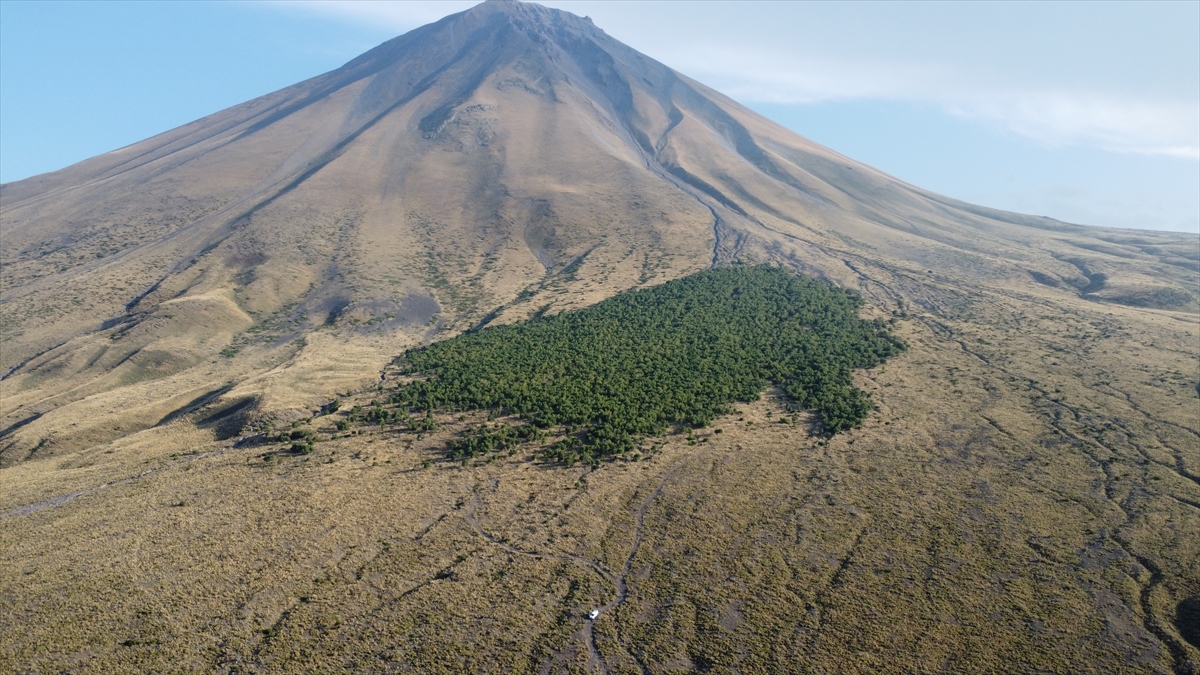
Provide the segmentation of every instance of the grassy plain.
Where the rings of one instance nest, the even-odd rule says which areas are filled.
[[[1194,316],[1047,296],[1014,298],[985,290],[941,289],[939,314],[885,305],[874,313],[903,313],[898,329],[912,349],[857,379],[880,405],[863,427],[825,441],[781,420],[784,409],[777,392],[716,421],[691,443],[675,435],[649,458],[570,469],[531,462],[535,448],[466,467],[443,460],[444,441],[459,428],[484,420],[443,416],[444,430],[426,435],[358,427],[362,435],[319,441],[312,455],[292,455],[276,445],[239,447],[198,431],[186,420],[75,454],[22,463],[3,472],[0,585],[6,632],[0,663],[5,670],[303,672],[356,669],[374,672],[675,672],[1146,672],[1193,672],[1198,654],[1178,620],[1181,605],[1200,594],[1200,499]],[[299,423],[325,439],[336,434],[337,413]],[[615,600],[622,585],[626,599],[590,623],[585,613]],[[377,396],[370,387],[343,400],[343,409]]]

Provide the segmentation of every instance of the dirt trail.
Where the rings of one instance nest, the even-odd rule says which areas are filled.
[[[566,554],[554,555],[527,551],[513,546],[483,530],[474,514],[479,504],[478,495],[473,497],[471,505],[464,514],[464,518],[474,531],[490,543],[500,547],[511,553],[538,559],[567,561],[576,563],[590,568],[615,585],[616,581],[612,574],[597,562],[583,557]]]
[[[552,555],[527,551],[510,545],[485,531],[474,516],[479,503],[478,495],[474,494],[470,508],[464,513],[464,518],[474,531],[488,542],[514,554],[538,559],[568,561],[588,567],[610,582],[619,589],[618,596],[623,598],[622,592],[624,587],[623,578],[620,582],[598,562],[578,556],[566,554]],[[585,618],[585,626],[575,633],[576,637],[587,645],[589,651],[588,670],[601,672],[607,675],[608,669],[596,646],[593,630],[593,620]]]
[[[232,450],[235,446],[229,446],[218,450],[187,456],[123,479],[109,481],[97,486],[57,496],[36,502],[16,507],[8,511],[0,513],[0,519],[25,516],[44,510],[61,506],[77,498],[100,491],[113,486],[131,483],[150,475],[167,470],[184,463],[188,463],[202,458],[220,455]]]
[[[637,513],[634,541],[629,554],[626,559],[619,575],[614,579],[617,592],[616,599],[600,608],[600,616],[615,609],[627,600],[628,592],[626,578],[642,541],[645,513],[648,508],[658,497],[678,465],[666,473],[656,489],[642,503]],[[587,619],[585,628],[591,653],[600,666],[603,672],[608,673],[607,666],[596,648],[594,630],[594,619]],[[645,667],[639,662],[639,666],[645,673]],[[589,659],[589,668],[593,660]]]
[[[572,562],[590,568],[613,585],[616,590],[615,599],[598,608],[599,612],[598,618],[619,607],[628,597],[626,578],[642,542],[645,514],[650,505],[656,500],[679,465],[675,464],[663,477],[656,489],[640,504],[635,517],[636,525],[633,544],[620,572],[615,575],[597,561],[569,554],[546,554],[528,551],[512,546],[484,530],[475,516],[475,512],[479,505],[478,493],[473,496],[471,504],[463,517],[476,533],[490,543],[514,554],[540,559]],[[594,633],[595,619],[585,618],[583,627],[575,633],[576,637],[587,646],[589,652],[587,667],[589,671],[607,674],[609,669],[597,647]]]

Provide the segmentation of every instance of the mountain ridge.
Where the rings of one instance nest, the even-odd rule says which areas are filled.
[[[980,207],[922,190],[818,145],[618,42],[581,17],[520,2],[489,2],[393,39],[335,70],[60,171],[0,186],[0,602],[0,670],[296,672],[406,668],[423,672],[656,672],[702,670],[853,672],[1198,672],[1200,655],[1189,619],[1200,604],[1200,457],[1196,421],[1200,240],[1191,234],[1093,228]],[[477,457],[446,452],[474,430],[478,446],[513,440],[506,411],[438,411],[403,429],[404,410],[382,408],[406,376],[394,359],[411,348],[489,327],[593,306],[616,295],[731,264],[763,264],[851,289],[863,299],[859,318],[893,330],[909,349],[852,375],[865,418],[836,437],[813,437],[786,391],[772,389],[689,434],[654,437],[651,451],[573,467],[546,463],[535,441]]]
[[[860,283],[842,260],[848,255],[886,255],[917,270],[939,264],[948,272],[1011,278],[1029,258],[1037,266],[1024,281],[1088,289],[1088,297],[1184,309],[1197,304],[1185,286],[1149,277],[1121,262],[1149,247],[1076,264],[1112,243],[1096,242],[1078,256],[1045,256],[1040,231],[1094,238],[1101,231],[977,207],[934,195],[822,148],[614,40],[583,18],[533,4],[492,1],[397,37],[330,72],[55,173],[0,186],[4,206],[7,348],[0,364],[7,378],[38,382],[37,371],[67,372],[68,399],[111,386],[110,369],[124,368],[124,379],[169,376],[252,341],[246,330],[278,323],[271,345],[312,335],[319,328],[373,321],[393,330],[388,351],[431,338],[421,326],[437,316],[443,332],[522,318],[549,301],[552,312],[570,306],[535,290],[571,264],[597,263],[627,269],[583,300],[738,259],[776,262],[846,284]],[[170,303],[188,302],[210,318],[204,336],[166,319],[159,335],[147,327]],[[375,371],[386,361],[378,339],[356,339]],[[145,344],[94,354],[131,331],[145,333]],[[154,359],[141,352],[157,339],[173,346]],[[1174,255],[1181,237],[1166,238],[1152,253]],[[42,409],[66,395],[51,385]],[[124,290],[104,295],[87,289],[119,286]],[[387,278],[354,271],[387,268]],[[302,402],[289,395],[272,409]],[[193,344],[181,347],[180,333],[189,331]],[[975,256],[965,267],[945,260]],[[10,398],[34,405],[37,396]]]
[[[112,218],[146,218],[154,234],[123,241],[120,256],[175,258],[161,273],[142,266],[142,288],[105,311],[102,320],[66,328],[66,336],[80,337],[136,320],[164,301],[197,290],[193,266],[225,245],[227,273],[210,285],[239,293],[235,274],[273,276],[262,272],[269,251],[237,234],[281,199],[331,171],[343,156],[362,151],[356,142],[382,122],[408,130],[391,145],[427,157],[431,145],[484,156],[472,166],[462,165],[474,185],[462,184],[465,212],[508,232],[486,246],[494,248],[515,237],[515,221],[526,220],[521,237],[535,258],[523,263],[552,272],[592,250],[605,225],[598,222],[579,242],[556,236],[563,218],[539,191],[564,192],[548,184],[514,196],[505,183],[503,162],[487,149],[495,102],[468,103],[490,77],[493,95],[516,91],[553,109],[575,101],[586,106],[575,117],[591,117],[591,146],[619,162],[629,181],[644,183],[671,202],[689,201],[693,229],[708,215],[711,265],[734,259],[746,244],[839,244],[828,233],[848,218],[919,234],[959,248],[978,248],[960,233],[964,222],[986,232],[1005,222],[1060,230],[1052,221],[1002,215],[936,197],[805,141],[707,88],[614,41],[588,21],[560,11],[511,2],[491,2],[395,38],[330,72],[54,174],[2,186],[9,248],[76,240],[89,226],[53,224],[91,218],[97,195],[134,195],[132,209],[116,204]],[[324,287],[299,299],[294,288],[288,298],[330,318],[358,299],[365,307],[381,300],[379,288],[356,298],[337,283],[337,265],[305,270],[310,282]],[[175,175],[205,161],[225,172],[232,166],[247,166],[237,180],[189,195],[170,184],[196,177]],[[9,378],[31,361],[66,344],[58,337],[22,348],[12,342],[3,366]],[[17,279],[7,284],[6,304],[49,284]],[[239,309],[279,312],[281,302],[257,303],[234,300]],[[81,272],[91,277],[116,261],[102,253]],[[897,218],[897,203],[918,209],[918,219],[934,225],[918,228],[914,218]],[[332,218],[354,219],[366,195],[361,195]],[[138,203],[136,196],[148,187],[159,188],[161,204]],[[500,285],[529,287],[539,276],[531,270]],[[390,177],[413,169],[402,162],[370,172]],[[331,108],[317,125],[300,119],[321,107]],[[464,320],[471,325],[497,309],[482,306]],[[580,146],[578,131],[547,148]],[[217,307],[224,323],[242,324],[247,319]],[[433,279],[426,279],[404,297],[420,297]],[[213,168],[199,173],[200,182],[213,184]],[[279,135],[260,153],[263,134]],[[546,141],[536,141],[513,147],[519,153]],[[951,229],[935,221],[948,214],[954,219]],[[37,216],[44,203],[52,203],[47,218]],[[331,187],[356,178],[335,176]],[[609,218],[626,216],[621,209],[609,209]],[[273,274],[291,276],[296,270],[290,266]],[[809,267],[824,275],[827,262]],[[63,336],[62,319],[50,331]],[[759,125],[756,137],[743,121]],[[770,259],[772,254],[759,250],[752,256]],[[22,264],[9,258],[9,273]],[[701,266],[697,258],[682,271]]]

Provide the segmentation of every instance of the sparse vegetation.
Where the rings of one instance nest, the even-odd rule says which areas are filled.
[[[1200,451],[1196,234],[1092,229],[945,201],[801,141],[667,72],[639,79],[648,60],[604,58],[608,39],[488,50],[546,13],[525,5],[518,22],[448,21],[385,47],[386,66],[349,68],[372,79],[324,77],[114,155],[51,176],[4,186],[0,374],[0,672],[780,673],[1200,673]],[[786,373],[756,373],[752,356],[790,338],[720,324],[730,308],[708,302],[648,350],[621,343],[622,327],[595,326],[592,346],[553,334],[611,296],[740,260],[778,264],[861,292],[865,303],[849,315],[868,336],[903,335],[909,351],[852,377],[877,407],[856,428],[827,436],[839,414],[788,395]],[[400,350],[476,328],[562,314],[497,333],[562,345],[563,353],[531,352],[532,366],[562,364],[545,387],[512,362],[491,329],[417,353],[489,358],[435,370],[378,369]],[[478,98],[499,102],[489,146],[448,128],[438,139],[405,136],[419,116],[436,107],[463,121]],[[483,409],[451,400],[393,403],[397,384],[436,387],[451,372],[520,377],[476,383]],[[641,404],[648,394],[671,434],[640,439],[639,419],[602,402]],[[620,456],[592,444],[605,421],[638,446]],[[639,161],[676,161],[689,180],[671,182]],[[748,364],[729,379],[712,361],[741,350]],[[751,402],[739,402],[743,379],[779,383]],[[518,408],[521,382],[554,405]],[[663,403],[645,380],[651,364],[673,397]],[[727,398],[685,399],[728,384]],[[565,78],[542,46],[572,66]],[[489,3],[488,17],[517,5]]]

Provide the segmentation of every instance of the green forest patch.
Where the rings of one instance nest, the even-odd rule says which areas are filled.
[[[755,401],[769,384],[781,385],[795,408],[816,411],[819,433],[830,435],[857,425],[874,409],[868,394],[852,386],[852,370],[874,366],[906,348],[902,340],[889,332],[885,321],[860,319],[861,297],[855,292],[769,266],[740,266],[706,271],[648,289],[625,292],[589,308],[517,324],[488,328],[407,352],[395,360],[402,373],[412,377],[390,392],[391,412],[378,405],[360,415],[368,422],[419,424],[413,412],[487,410],[520,417],[527,425],[470,428],[447,448],[453,459],[466,459],[552,436],[563,437],[543,450],[548,458],[569,464],[595,462],[632,452],[643,438],[683,428],[700,428],[729,411],[731,403]]]

